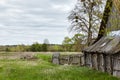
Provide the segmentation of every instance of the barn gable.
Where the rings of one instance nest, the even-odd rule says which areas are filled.
[[[85,66],[87,66],[95,69],[98,70],[105,72],[107,72],[115,76],[116,76],[120,77],[120,0],[107,0],[107,1],[105,9],[103,16],[103,17],[99,31],[98,37],[93,45],[92,45],[88,47],[83,50],[84,54],[85,62]]]
[[[107,0],[107,1],[103,17],[103,19],[101,23],[101,25],[99,31],[98,38],[97,38],[95,43],[87,48],[86,48],[82,51],[87,52],[98,52],[107,53],[109,51],[107,46],[111,46],[110,51],[114,51],[113,52],[112,54],[116,52],[113,50],[113,49],[118,47],[120,43],[120,38],[119,40],[120,34],[120,12],[119,14],[120,10],[119,12],[120,4],[120,0]],[[119,43],[116,43],[117,42]]]
[[[95,42],[96,42],[101,38],[106,35],[107,35],[107,33],[111,31],[120,30],[120,0],[107,0],[106,5],[103,16],[100,27],[98,35],[98,37]]]

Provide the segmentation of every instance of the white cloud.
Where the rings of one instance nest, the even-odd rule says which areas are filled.
[[[19,43],[27,44],[31,44],[36,41],[41,42],[46,38],[48,38],[51,42],[52,43],[61,43],[64,37],[64,36],[68,35],[67,32],[67,27],[69,26],[67,22],[67,16],[69,12],[72,8],[74,6],[75,0],[64,0],[66,1],[58,0],[21,0],[0,0],[0,32],[1,32],[0,36],[3,36],[1,37],[0,38],[0,45],[7,44],[21,44]],[[56,37],[57,35],[57,39]]]
[[[67,12],[71,10],[71,8],[67,5],[58,5],[54,4],[52,5],[53,9],[55,9],[63,12]]]
[[[0,0],[0,5],[5,5],[7,2],[7,0]]]

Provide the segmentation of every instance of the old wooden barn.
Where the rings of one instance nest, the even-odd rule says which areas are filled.
[[[86,48],[83,50],[84,54],[85,62],[85,66],[87,66],[95,69],[98,70],[105,72],[107,72],[115,76],[116,76],[120,77],[120,0],[107,0],[105,10],[103,15],[103,19],[102,19],[100,28],[99,32],[98,37],[93,45],[92,45],[87,48]]]

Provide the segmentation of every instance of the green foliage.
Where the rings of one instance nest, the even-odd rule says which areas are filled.
[[[44,44],[46,43],[42,44],[42,51],[46,51],[44,52],[48,51],[48,44]]]
[[[10,46],[1,46],[0,48],[2,49],[0,51],[13,52],[20,52],[29,51],[30,49],[29,50],[30,46],[25,45],[27,46],[24,45],[12,45]]]
[[[33,43],[32,45],[18,45],[4,46],[0,46],[0,51],[5,52],[3,51],[8,52],[43,52],[46,51],[44,52],[49,51],[54,51],[52,52],[60,51],[64,51],[63,47],[61,46],[63,45],[55,44],[42,44],[35,42],[37,43]]]
[[[75,34],[72,38],[66,37],[64,39],[62,43],[63,44],[45,44],[49,42],[47,40],[45,41],[46,43],[41,44],[37,42],[36,42],[31,45],[13,45],[9,46],[11,45],[5,46],[0,46],[0,51],[13,52],[45,52],[49,51],[54,52],[62,52],[67,51],[65,52],[70,51],[72,52],[73,50],[74,52],[77,51],[81,51],[81,50],[83,47],[82,40],[83,42],[82,38],[83,40],[84,35],[80,34]]]
[[[56,45],[49,45],[48,50],[49,51],[53,52],[57,52],[58,51],[63,52],[64,50],[62,46],[63,45],[59,45],[55,44]]]
[[[62,44],[65,51],[80,51],[84,48],[85,44],[85,40],[83,40],[84,38],[83,39],[84,35],[80,34],[75,34],[72,38],[66,37],[64,39]],[[84,41],[84,42],[83,43],[83,41]]]
[[[66,37],[65,37],[62,43],[63,46],[65,51],[71,51],[71,50],[73,43],[71,39],[72,38]]]
[[[85,40],[82,39],[84,39],[84,35],[82,34],[75,34],[72,38],[72,39],[74,43],[73,47],[75,51],[81,51],[84,47],[84,45],[82,44],[84,40],[84,44],[85,44]]]
[[[36,42],[37,43],[32,44],[30,50],[34,52],[41,51],[42,49],[41,50],[42,46],[42,45]]]
[[[10,50],[8,47],[4,50],[7,52],[11,51]]]

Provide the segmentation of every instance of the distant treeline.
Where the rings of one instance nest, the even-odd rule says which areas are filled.
[[[35,43],[31,45],[12,45],[0,46],[0,51],[13,52],[42,52],[45,51],[43,52],[50,51],[62,51],[61,47],[62,49],[61,45],[55,44],[45,44]]]
[[[59,52],[57,51],[64,52],[68,51],[71,52],[80,52],[86,45],[86,41],[84,40],[84,36],[80,34],[75,34],[72,38],[68,37],[65,37],[62,43],[63,44],[49,44],[49,40],[47,39],[45,39],[43,44],[36,42],[31,45],[12,45],[0,46],[0,51],[13,52],[49,52],[47,51],[52,52]]]
[[[75,51],[80,51],[80,48],[77,50],[74,48],[73,44],[67,44],[69,45],[64,44],[66,45],[60,44],[62,45],[58,44],[42,44],[35,42],[37,43],[35,43],[31,45],[12,45],[0,46],[0,51],[13,52],[49,52],[47,51],[54,52],[58,51],[62,52],[69,51],[74,52]]]

